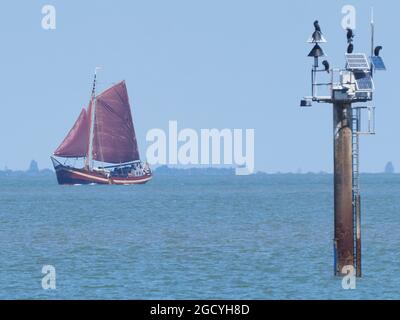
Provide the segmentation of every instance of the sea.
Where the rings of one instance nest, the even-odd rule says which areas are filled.
[[[149,184],[137,186],[58,186],[54,176],[34,177],[0,177],[0,299],[276,299],[400,299],[400,175],[367,174],[361,176],[362,196],[363,277],[356,281],[355,289],[344,290],[343,279],[333,276],[333,205],[332,174],[278,174],[270,175],[236,176],[231,175],[211,176],[156,176]],[[50,279],[45,266],[53,267]]]

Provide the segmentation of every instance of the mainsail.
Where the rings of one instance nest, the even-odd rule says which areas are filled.
[[[70,158],[74,158],[85,157],[87,153],[89,136],[89,121],[87,114],[86,109],[82,109],[80,114],[74,125],[64,140],[54,153],[55,156]]]
[[[94,121],[94,132],[92,146],[93,160],[114,164],[123,163],[140,160],[135,132],[132,119],[127,89],[124,81],[115,85],[96,97],[96,101]],[[90,117],[93,104],[93,100],[88,111]]]

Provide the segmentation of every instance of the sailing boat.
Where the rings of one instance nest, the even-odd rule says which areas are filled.
[[[59,184],[73,185],[78,184],[113,184],[120,185],[143,184],[152,179],[152,173],[148,164],[141,162],[135,133],[125,81],[119,83],[96,96],[96,72],[95,74],[91,99],[87,109],[83,108],[74,125],[64,140],[51,157]],[[69,159],[84,159],[83,168],[78,168],[65,164]],[[54,157],[66,158],[64,165]],[[95,166],[95,161],[100,162],[102,166]]]

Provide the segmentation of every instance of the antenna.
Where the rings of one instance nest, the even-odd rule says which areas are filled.
[[[345,56],[346,67],[342,69],[331,68],[328,61],[323,61],[324,69],[319,69],[319,58],[325,55],[319,44],[327,42],[322,34],[321,28],[318,21],[313,22],[315,30],[308,42],[315,45],[308,56],[314,58],[314,63],[311,72],[311,96],[304,97],[301,101],[301,107],[311,107],[313,102],[330,104],[333,106],[334,130],[334,235],[333,243],[334,247],[334,269],[335,275],[347,274],[346,267],[352,266],[356,271],[356,276],[361,277],[361,205],[359,167],[359,141],[361,135],[375,135],[375,107],[371,106],[375,87],[372,75],[374,70],[386,70],[385,66],[379,54],[382,48],[381,46],[374,48],[374,18],[372,9],[371,14],[371,55],[369,59],[366,53],[353,53],[354,34],[352,29],[347,29],[347,52]],[[317,78],[318,73],[325,73],[328,78],[326,82],[318,83]],[[321,87],[325,87],[330,94],[324,96],[319,96],[316,89]],[[365,112],[367,121],[366,130],[363,129],[362,116]]]
[[[93,168],[93,151],[94,129],[94,124],[96,111],[96,90],[97,76],[97,72],[103,68],[100,66],[96,66],[94,74],[94,78],[92,91],[91,98],[91,108],[88,109],[91,111],[90,118],[90,122],[89,141],[88,152],[85,163],[86,168],[91,171]]]
[[[92,98],[95,98],[96,89],[97,77],[97,72],[102,69],[104,68],[100,66],[97,66],[95,67],[94,78],[92,92]]]
[[[371,29],[371,57],[374,56],[374,38],[375,34],[374,17],[374,10],[372,6],[371,9],[371,23],[370,21]]]

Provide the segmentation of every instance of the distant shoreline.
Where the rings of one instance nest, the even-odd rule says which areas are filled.
[[[154,174],[157,176],[235,176],[235,168],[217,168],[213,167],[201,168],[173,168],[165,166],[162,166],[154,169]],[[0,170],[0,177],[43,177],[54,176],[55,171],[47,168],[48,169],[36,170],[25,170],[27,171],[19,170]],[[298,176],[332,176],[332,173],[322,171],[318,172],[274,172],[270,173],[259,171],[253,174],[252,176]],[[363,172],[362,175],[396,175],[399,173],[371,172]]]
[[[154,175],[161,176],[235,176],[235,167],[191,167],[187,168],[177,167],[172,167],[165,165],[153,168]],[[55,170],[47,168],[40,170],[36,161],[32,160],[29,167],[26,171],[22,170],[9,170],[11,169],[0,170],[0,177],[10,176],[11,177],[31,177],[52,176],[55,174]],[[324,171],[314,172],[270,172],[256,171],[252,176],[273,175],[299,175],[303,176],[310,175],[333,175],[333,173]],[[385,172],[362,172],[361,175],[397,175],[391,162],[389,162],[385,168]]]

